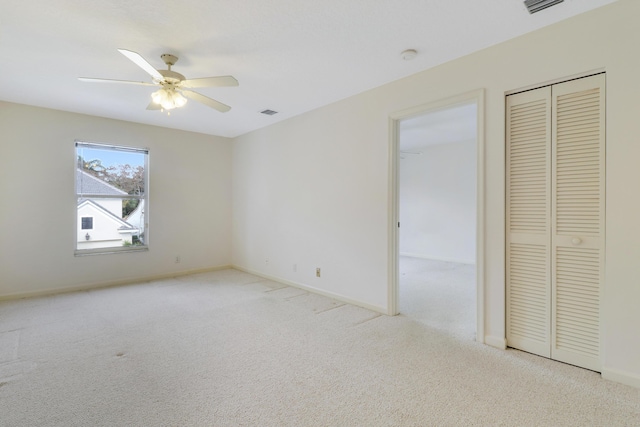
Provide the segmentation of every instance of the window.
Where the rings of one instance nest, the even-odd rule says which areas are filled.
[[[76,200],[76,255],[107,253],[144,250],[148,250],[148,150],[144,149],[85,142],[76,142],[76,160],[74,165]]]
[[[82,217],[81,222],[81,229],[85,230],[86,229],[92,229],[93,227],[93,217]]]

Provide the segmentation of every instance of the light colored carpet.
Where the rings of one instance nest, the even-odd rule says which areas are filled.
[[[401,256],[399,260],[400,282],[399,305],[400,313],[409,317],[425,325],[461,339],[475,340],[476,334],[476,270],[474,265]]]
[[[516,351],[502,351],[453,336],[405,316],[388,317],[234,270],[227,270],[134,285],[0,303],[0,426],[459,426],[488,425],[521,426],[640,426],[640,390],[602,380],[598,374]]]

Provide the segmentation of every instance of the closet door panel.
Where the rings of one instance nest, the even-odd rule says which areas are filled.
[[[552,89],[553,108],[552,131],[553,142],[552,211],[552,336],[551,358],[595,370],[601,370],[601,307],[604,259],[604,220],[605,114],[604,75],[597,75],[556,85]]]
[[[551,88],[542,88],[507,97],[507,139],[506,143],[507,171],[507,202],[506,223],[507,245],[506,249],[507,279],[507,342],[509,346],[544,356],[550,357],[550,198]]]

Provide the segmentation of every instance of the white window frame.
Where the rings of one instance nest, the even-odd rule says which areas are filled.
[[[140,252],[149,250],[149,149],[132,147],[101,143],[76,140],[74,146],[74,161],[73,165],[74,183],[74,201],[76,205],[75,211],[74,236],[74,255],[78,256],[108,254],[132,252]],[[144,244],[135,246],[110,247],[100,248],[78,249],[77,234],[77,230],[79,218],[77,206],[78,199],[80,197],[88,199],[109,199],[118,198],[137,199],[144,202],[144,208],[143,212],[144,216]],[[78,193],[77,188],[77,170],[78,147],[105,150],[109,150],[144,154],[144,181],[145,187],[143,195],[127,195],[127,197],[98,194]]]

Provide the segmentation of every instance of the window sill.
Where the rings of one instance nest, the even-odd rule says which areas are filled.
[[[77,257],[89,256],[98,255],[105,255],[125,253],[138,252],[146,252],[149,250],[148,246],[139,246],[137,247],[108,248],[101,248],[81,250],[74,250],[74,256]]]

